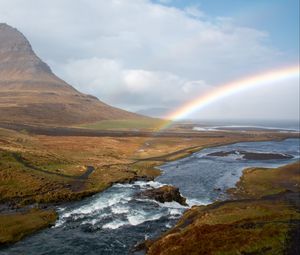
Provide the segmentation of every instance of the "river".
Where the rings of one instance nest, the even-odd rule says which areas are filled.
[[[253,142],[247,142],[204,149],[185,158],[161,166],[163,174],[154,181],[150,182],[136,182],[132,184],[117,184],[103,192],[80,201],[67,204],[58,208],[59,219],[54,227],[40,231],[7,248],[0,250],[0,255],[18,255],[22,254],[31,255],[57,255],[62,254],[66,255],[93,254],[101,255],[110,254],[128,254],[136,244],[148,238],[155,237],[174,225],[178,219],[188,207],[184,207],[174,202],[162,204],[152,200],[139,198],[136,194],[144,190],[169,184],[179,187],[182,194],[190,205],[208,204],[216,200],[226,199],[225,190],[234,186],[239,179],[244,168],[251,167],[277,167],[298,160],[300,151],[299,139],[288,139],[283,141]],[[246,151],[253,153],[274,153],[293,156],[293,158],[264,160],[260,159],[245,159],[241,153]],[[225,156],[214,156],[208,155],[217,152],[232,152]]]

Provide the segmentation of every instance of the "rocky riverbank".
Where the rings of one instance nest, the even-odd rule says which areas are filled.
[[[195,254],[299,254],[299,249],[297,241],[299,238],[300,216],[299,212],[300,206],[299,200],[300,192],[300,172],[299,161],[292,164],[274,169],[257,169],[245,170],[243,176],[235,189],[229,191],[232,195],[232,200],[214,203],[207,206],[195,206],[185,212],[175,227],[171,229],[155,241],[147,241],[145,244],[148,250],[146,254],[165,254],[163,255]]]

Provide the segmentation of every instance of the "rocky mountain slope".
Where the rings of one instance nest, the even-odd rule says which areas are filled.
[[[81,93],[65,82],[53,74],[49,66],[40,59],[34,52],[29,42],[22,33],[8,25],[1,23],[0,26],[0,122],[21,123],[44,125],[69,125],[87,123],[103,120],[140,118],[142,116],[112,107],[100,101],[95,97]]]

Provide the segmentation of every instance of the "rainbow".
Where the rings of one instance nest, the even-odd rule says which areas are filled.
[[[165,117],[165,119],[174,121],[182,119],[186,117],[192,113],[198,111],[215,102],[224,98],[243,91],[253,88],[282,81],[289,80],[295,78],[299,76],[299,65],[289,67],[258,74],[232,82],[221,85],[210,91],[201,95],[195,99],[190,102],[185,104]]]

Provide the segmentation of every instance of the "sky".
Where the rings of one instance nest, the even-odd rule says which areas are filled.
[[[132,111],[152,111],[169,112],[222,84],[266,71],[299,64],[299,0],[159,0],[79,0],[75,2],[71,0],[0,0],[0,22],[4,22],[17,28],[28,38],[37,54],[52,68],[53,72],[82,92],[94,95],[106,103]],[[208,107],[187,117],[203,119],[299,119],[299,78],[253,89],[218,101]]]

